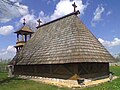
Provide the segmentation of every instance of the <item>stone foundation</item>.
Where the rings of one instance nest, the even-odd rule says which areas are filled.
[[[100,79],[98,80],[84,79],[84,82],[80,84],[79,84],[77,80],[70,80],[60,79],[52,78],[42,77],[38,77],[34,76],[36,77],[30,76],[19,76],[20,78],[27,79],[35,81],[40,82],[47,84],[54,85],[61,87],[77,88],[83,87],[94,86],[99,84],[102,83],[110,81],[109,78]],[[117,77],[118,76],[114,76],[113,79],[116,79]]]

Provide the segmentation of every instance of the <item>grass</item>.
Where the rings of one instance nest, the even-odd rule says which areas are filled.
[[[114,74],[115,75],[120,77],[120,66],[111,66],[110,68],[110,72],[111,70]]]
[[[62,88],[55,86],[44,84],[30,80],[26,80],[17,78],[11,78],[7,77],[7,73],[1,72],[0,75],[0,90],[67,90],[69,89]]]
[[[101,84],[97,86],[84,88],[83,90],[120,90],[120,78],[118,79],[111,81],[113,82],[108,82]]]
[[[66,88],[62,88],[55,86],[44,84],[37,82],[29,80],[20,79],[16,78],[9,78],[7,77],[7,73],[3,72],[0,72],[0,90],[71,90],[73,89]],[[117,79],[112,81],[113,82],[108,82],[101,84],[97,86],[91,87],[83,88],[75,89],[78,90],[82,90],[80,89],[85,90],[120,90],[120,78]],[[120,76],[120,67],[115,66],[111,66],[113,67],[110,67],[110,69],[116,76]]]
[[[5,62],[0,62],[0,72],[4,72],[2,71],[6,72],[5,71],[7,72],[6,66],[7,68],[7,63]]]
[[[3,67],[7,65],[8,64],[4,62],[0,62],[0,66]]]
[[[6,72],[0,72],[0,82],[6,79],[8,75],[7,74]]]

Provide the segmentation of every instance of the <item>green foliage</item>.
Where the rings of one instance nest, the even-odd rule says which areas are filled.
[[[116,58],[119,62],[120,60],[120,53],[119,53]]]
[[[0,72],[7,72],[8,68],[7,70],[7,63],[5,62],[0,62]]]
[[[0,61],[0,66],[4,66],[8,64],[1,62]]]

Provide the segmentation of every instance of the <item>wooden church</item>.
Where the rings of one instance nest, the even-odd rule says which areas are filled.
[[[13,74],[16,75],[37,76],[51,78],[70,79],[77,80],[81,78],[94,78],[104,76],[108,76],[109,74],[109,64],[110,62],[114,62],[116,61],[114,58],[104,47],[98,40],[87,28],[82,22],[77,15],[79,14],[79,11],[74,11],[74,12],[57,19],[39,26],[36,28],[39,30],[34,33],[29,29],[24,26],[21,30],[14,32],[17,33],[18,38],[18,34],[27,37],[27,35],[32,35],[31,39],[27,41],[27,39],[22,39],[25,43],[25,44],[21,46],[23,47],[19,49],[18,50],[19,46],[17,41],[16,49],[18,49],[16,55],[13,59],[9,64],[14,66]]]

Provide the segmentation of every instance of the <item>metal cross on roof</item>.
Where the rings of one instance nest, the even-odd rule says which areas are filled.
[[[77,5],[76,7],[76,5],[74,1],[74,4],[71,5],[74,7],[74,12],[76,12]]]
[[[39,25],[38,25],[39,27],[42,22],[39,18],[37,21]]]
[[[27,24],[25,22],[25,17],[23,20],[23,25]]]

